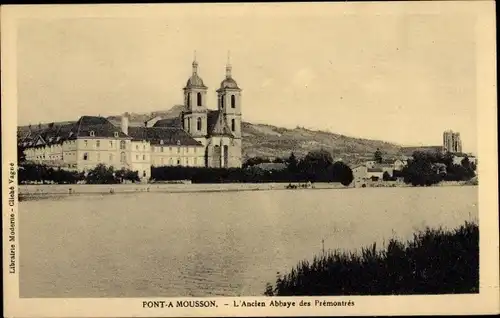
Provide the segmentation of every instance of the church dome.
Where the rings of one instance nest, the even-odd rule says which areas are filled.
[[[192,74],[190,78],[188,80],[185,88],[207,88],[204,84],[202,79],[201,78],[198,74],[198,64],[196,60],[192,62]]]
[[[233,78],[229,77],[227,78],[225,78],[221,83],[221,89],[227,89],[225,88],[234,89],[239,89],[239,88],[236,82]]]
[[[202,79],[195,73],[189,78],[186,84],[186,88],[199,87],[205,88],[206,87],[204,84]]]

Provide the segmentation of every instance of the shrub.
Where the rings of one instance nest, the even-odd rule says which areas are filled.
[[[267,284],[265,294],[269,296],[316,295],[390,295],[479,293],[479,229],[477,224],[467,222],[453,231],[446,231],[442,229],[427,229],[415,234],[413,240],[403,243],[391,238],[385,250],[377,250],[375,245],[363,248],[361,253],[341,252],[336,251],[317,256],[311,261],[302,261],[287,274],[277,278],[274,286]]]

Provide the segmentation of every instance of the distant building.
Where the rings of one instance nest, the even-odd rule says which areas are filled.
[[[460,133],[451,131],[452,130],[448,130],[443,133],[443,146],[444,150],[453,153],[461,153],[462,151],[462,144],[460,136]]]
[[[445,148],[442,146],[413,146],[411,147],[402,147],[402,156],[404,159],[408,159],[412,157],[414,152],[438,153],[444,154],[443,153],[445,152]]]

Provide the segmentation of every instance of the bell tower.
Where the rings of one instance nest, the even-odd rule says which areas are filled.
[[[218,101],[218,110],[224,115],[227,125],[230,129],[233,136],[238,139],[241,139],[241,119],[242,115],[241,108],[241,90],[232,76],[232,67],[230,61],[230,57],[228,52],[228,60],[226,66],[226,74],[225,78],[221,83],[220,87],[217,91]]]
[[[198,63],[196,59],[196,51],[192,65],[192,75],[188,80],[185,87],[183,88],[184,94],[184,109],[182,115],[182,121],[183,129],[195,138],[205,137],[207,134],[207,112],[206,97],[207,89],[198,73]]]

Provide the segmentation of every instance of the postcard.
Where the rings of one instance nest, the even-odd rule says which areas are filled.
[[[500,313],[499,272],[497,115],[495,15],[493,1],[395,2],[66,5],[1,6],[3,252],[4,317],[142,317],[303,316],[496,314]]]

